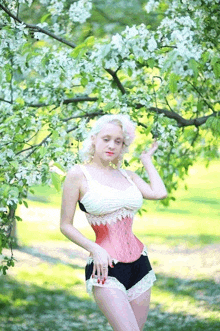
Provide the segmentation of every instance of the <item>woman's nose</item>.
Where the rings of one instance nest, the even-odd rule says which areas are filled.
[[[109,143],[109,147],[114,148],[114,141],[111,141],[110,139]]]

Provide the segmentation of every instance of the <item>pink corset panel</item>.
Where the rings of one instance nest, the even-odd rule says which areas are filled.
[[[126,217],[121,219],[116,222],[109,223],[97,225],[91,225],[96,235],[96,243],[100,245],[101,247],[105,248],[111,257],[116,259],[121,262],[132,262],[138,259],[140,256],[144,246],[136,236],[132,233],[132,229],[133,219],[127,215]]]

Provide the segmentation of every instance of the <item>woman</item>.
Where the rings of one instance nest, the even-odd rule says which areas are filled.
[[[156,140],[148,152],[142,151],[141,160],[149,176],[150,185],[134,172],[120,168],[123,156],[134,138],[135,126],[126,115],[117,115],[105,115],[98,119],[84,143],[81,153],[82,158],[87,164],[75,165],[67,174],[63,190],[61,217],[61,232],[73,242],[90,252],[86,267],[86,280],[87,292],[93,293],[95,301],[115,331],[142,331],[147,318],[149,307],[151,287],[156,278],[149,262],[145,245],[132,233],[132,224],[134,215],[142,205],[143,199],[164,199],[167,195],[167,191],[157,171],[152,163],[151,158],[158,147]],[[73,219],[77,203],[86,214],[86,216],[96,235],[96,242],[92,242],[81,234],[73,225]]]

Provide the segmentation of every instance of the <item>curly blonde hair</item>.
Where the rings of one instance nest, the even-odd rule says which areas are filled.
[[[81,161],[87,163],[91,162],[95,152],[94,146],[92,142],[91,136],[97,136],[98,134],[107,123],[113,123],[120,126],[122,128],[123,136],[124,140],[121,153],[116,159],[113,164],[116,168],[120,168],[125,153],[128,152],[130,144],[131,144],[135,137],[135,133],[136,123],[132,122],[128,115],[118,114],[112,114],[110,115],[105,115],[100,117],[92,128],[88,134],[88,137],[84,140],[82,148],[79,153]]]

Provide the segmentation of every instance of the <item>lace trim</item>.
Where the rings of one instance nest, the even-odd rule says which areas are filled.
[[[104,284],[100,283],[97,283],[97,278],[91,278],[86,281],[86,289],[88,293],[88,294],[92,295],[92,287],[95,286],[111,288],[117,288],[121,290],[126,294],[126,290],[125,286],[118,281],[115,277],[108,276],[107,279]],[[95,277],[97,277],[96,275]]]
[[[107,223],[109,224],[113,222],[116,223],[119,219],[121,222],[122,218],[129,217],[133,218],[135,214],[135,211],[123,207],[113,212],[107,214],[101,215],[86,214],[87,219],[90,225],[99,225],[101,224],[106,225]]]
[[[144,245],[141,255],[147,256],[148,255],[147,252],[147,247],[145,246]],[[88,263],[86,264],[91,264],[93,262],[93,258],[90,256],[88,257],[86,262]],[[116,265],[119,261],[120,263],[120,261],[114,258],[113,257],[112,262],[113,260]]]
[[[97,286],[105,288],[116,288],[121,290],[127,295],[128,299],[129,302],[135,299],[140,295],[149,289],[153,284],[156,279],[156,277],[153,270],[151,270],[148,274],[143,277],[140,281],[133,286],[133,287],[126,291],[126,289],[124,285],[119,282],[116,278],[108,276],[107,280],[104,284],[100,283],[97,283],[97,278],[91,278],[86,281],[86,290],[89,295],[93,295],[92,290],[92,286]]]
[[[156,278],[155,274],[153,270],[150,270],[148,274],[144,276],[141,280],[128,290],[127,291],[128,300],[131,301],[135,299],[150,288],[153,284],[156,279]]]

